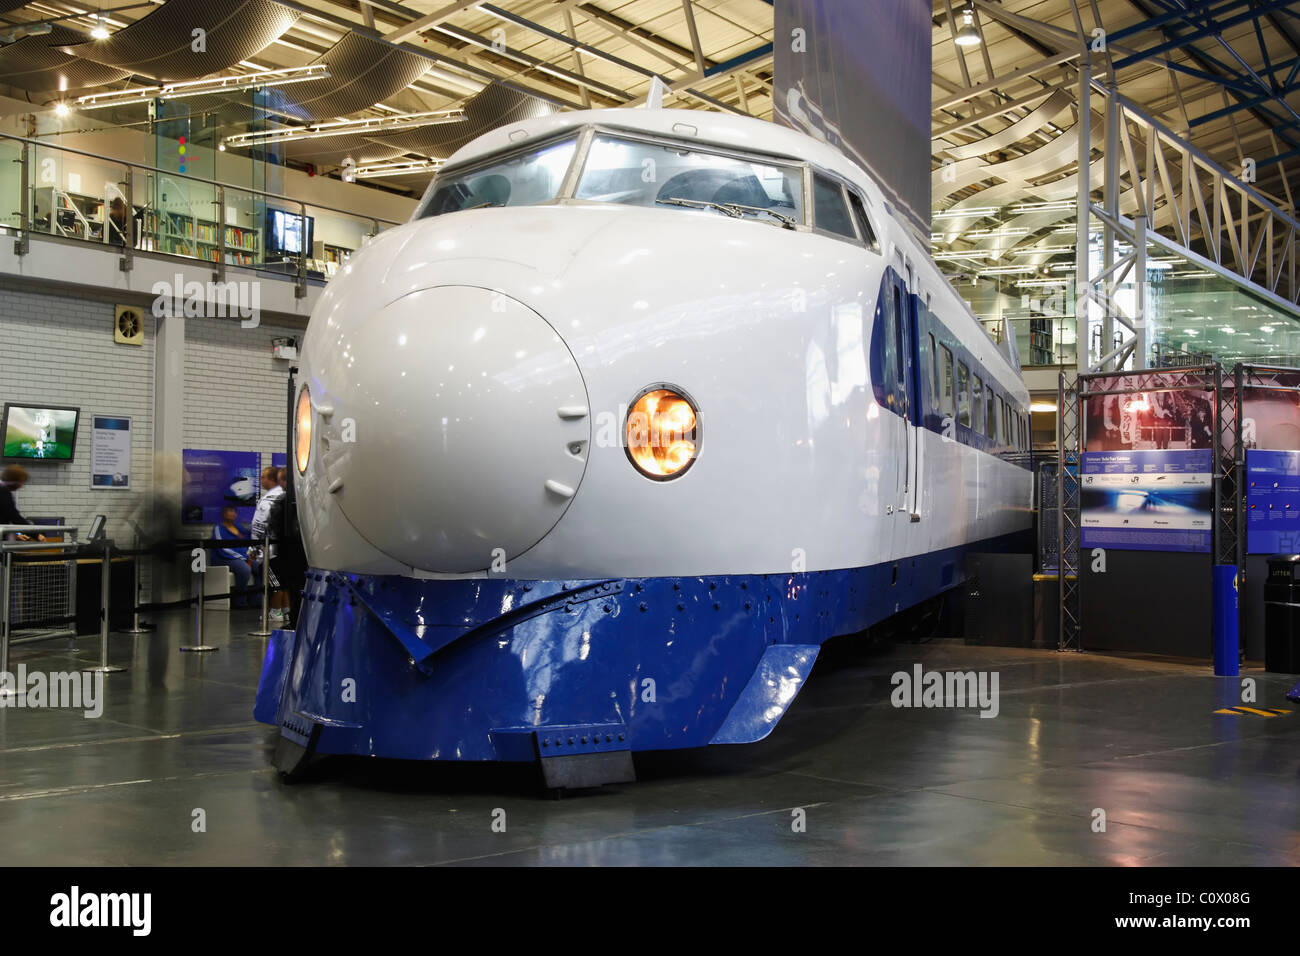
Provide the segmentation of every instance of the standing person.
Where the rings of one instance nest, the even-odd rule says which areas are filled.
[[[6,467],[0,475],[0,525],[31,525],[30,521],[23,516],[18,509],[15,500],[15,495],[27,482],[30,476],[24,467],[15,464]],[[28,536],[15,533],[15,537],[20,540],[29,540]]]
[[[260,478],[262,493],[258,501],[252,522],[252,537],[266,542],[259,560],[268,561],[274,556],[274,549],[268,539],[268,526],[271,509],[275,501],[285,493],[279,482],[279,469],[273,466],[268,466],[262,470]],[[273,562],[270,566],[270,586],[274,589],[270,599],[269,620],[283,622],[287,616],[288,596],[281,588],[274,572],[275,566]]]
[[[242,590],[249,587],[252,577],[252,566],[248,556],[248,548],[224,548],[213,553],[212,564],[229,567],[235,579],[235,587]],[[222,520],[214,527],[214,537],[223,540],[247,540],[249,536],[248,532],[237,520],[237,510],[235,506],[229,505],[222,509]],[[236,608],[244,608],[251,605],[250,595],[242,594],[232,595],[232,606]]]
[[[288,492],[288,469],[280,468],[278,479],[283,493],[273,501],[268,525],[271,538],[275,543],[275,556],[272,566],[277,579],[285,587],[289,603],[289,612],[285,621],[290,629],[296,626],[301,606],[307,564],[292,498]]]

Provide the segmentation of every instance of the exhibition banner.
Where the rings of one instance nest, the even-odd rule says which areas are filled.
[[[879,0],[829,3],[824,0],[783,0],[775,5],[774,76],[774,118],[781,124],[806,133],[837,148],[872,175],[889,199],[921,233],[929,235],[931,178],[932,10],[929,0]]]
[[[1300,449],[1300,392],[1293,390],[1300,387],[1300,373],[1274,372],[1269,377],[1279,388],[1253,386],[1243,389],[1241,398],[1242,438],[1246,448],[1289,450]]]
[[[131,457],[131,418],[123,416],[106,416],[94,415],[92,421],[91,487],[105,489],[128,489],[130,485]]]
[[[1213,524],[1213,454],[1211,449],[1195,450],[1142,450],[1088,451],[1083,454],[1081,484],[1081,544],[1085,549],[1094,547],[1150,551],[1210,552]]]
[[[1248,449],[1246,453],[1246,517],[1247,551],[1254,554],[1300,553],[1300,451]]]
[[[259,480],[261,457],[258,452],[243,452],[185,449],[183,454],[182,522],[186,524],[214,524],[220,521],[222,508],[229,505],[236,506],[240,522],[250,523],[260,490]]]
[[[1085,410],[1085,451],[1189,449],[1212,449],[1214,433],[1214,408],[1211,391],[1195,388],[1152,389],[1148,391],[1122,392],[1106,389],[1110,394],[1088,395]]]

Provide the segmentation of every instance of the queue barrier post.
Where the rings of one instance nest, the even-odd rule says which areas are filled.
[[[12,552],[5,550],[0,561],[0,603],[0,667],[0,697],[11,698],[21,697],[24,691],[12,685],[9,673],[9,650],[11,630],[11,596]]]
[[[263,541],[261,568],[262,572],[262,597],[260,626],[258,630],[249,632],[250,636],[268,637],[272,633],[269,627],[269,541]]]
[[[139,545],[139,537],[137,534],[133,539],[133,595],[133,609],[132,626],[122,633],[135,634],[147,633],[147,629],[141,626],[139,609],[141,592],[140,573],[140,564],[142,556]]]
[[[195,639],[193,644],[181,646],[180,651],[185,652],[203,652],[216,651],[217,647],[206,644],[204,638],[204,618],[205,610],[204,605],[206,582],[206,570],[207,566],[206,554],[193,573],[196,586],[195,622]]]
[[[112,541],[106,538],[101,544],[102,552],[101,556],[100,633],[100,661],[98,665],[88,668],[89,672],[112,673],[125,671],[125,667],[108,664],[108,640],[110,625],[111,563]]]

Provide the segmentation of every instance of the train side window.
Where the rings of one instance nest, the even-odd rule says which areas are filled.
[[[999,398],[990,383],[987,393],[987,427],[986,434],[988,438],[996,440],[998,429],[998,404]]]
[[[1013,437],[1010,418],[1010,409],[1005,400],[999,399],[1001,410],[1001,417],[1003,429],[1002,439],[1003,445],[1010,445]]]
[[[859,233],[866,246],[873,251],[879,251],[879,244],[862,200],[854,191],[849,190],[848,194],[850,206],[855,220],[857,224]]]
[[[985,427],[984,412],[983,381],[977,373],[973,377],[972,400],[972,427],[976,433],[982,433]]]
[[[954,361],[952,351],[946,346],[941,346],[944,357],[943,374],[940,379],[942,391],[942,410],[945,415],[951,416],[955,413],[953,384],[954,380]]]
[[[938,384],[941,380],[939,373],[939,360],[938,351],[934,334],[930,333],[928,337],[931,356],[929,391],[933,405],[939,406]]]
[[[957,365],[958,372],[957,381],[957,405],[958,409],[957,422],[963,426],[970,427],[971,423],[970,390],[970,373],[966,363],[959,361]]]
[[[844,198],[844,191],[840,184],[824,176],[814,175],[814,227],[851,239],[857,238]]]
[[[887,393],[887,402],[889,407],[901,412],[896,406],[897,401],[895,397],[901,377],[898,344],[899,307],[897,286],[893,286],[893,295],[882,297],[881,309],[884,317],[883,341],[882,346],[884,387]]]

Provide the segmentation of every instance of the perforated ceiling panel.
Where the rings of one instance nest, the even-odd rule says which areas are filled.
[[[433,158],[446,159],[457,149],[481,135],[498,127],[555,112],[555,107],[545,101],[497,84],[491,84],[465,104],[465,122],[422,127],[384,136],[372,136],[372,141]]]
[[[382,42],[355,34],[349,34],[314,61],[327,64],[331,76],[320,80],[314,80],[283,87],[283,111],[306,120],[320,120],[349,115],[391,97],[417,80],[429,67],[427,59]]]
[[[83,35],[65,28],[55,27],[50,34],[26,37],[0,49],[0,83],[20,88],[33,93],[48,93],[89,88],[118,81],[129,75],[128,71],[80,60],[64,52],[60,47],[84,39]]]
[[[168,0],[164,5],[108,38],[64,47],[68,54],[163,81],[182,81],[208,76],[256,55],[296,22],[299,14],[268,0]]]

